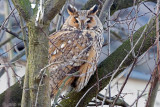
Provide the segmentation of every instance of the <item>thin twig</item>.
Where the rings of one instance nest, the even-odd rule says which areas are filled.
[[[150,20],[151,22],[151,17],[144,29],[142,33],[138,39],[133,47],[130,51],[122,61],[118,67],[114,72],[111,78],[107,87],[105,88],[107,89],[110,87],[108,86],[112,84],[111,83],[114,77],[118,72],[120,68],[123,64],[124,62],[129,56],[139,42],[143,36],[148,27]],[[105,99],[107,95],[107,91],[105,94],[104,100]]]
[[[115,105],[124,107],[128,107],[129,105],[122,99],[118,99],[116,103],[115,104]],[[108,105],[113,103],[115,99],[114,97],[109,98],[108,96],[104,103],[104,105]],[[104,97],[105,96],[99,93],[98,95],[98,99],[102,101],[103,101]]]
[[[82,100],[92,88],[93,88],[98,84],[96,83],[92,85],[83,95],[79,100],[75,107],[79,107],[78,106]],[[99,78],[99,82],[106,78],[110,77],[112,74],[112,72],[108,74],[100,79]]]
[[[127,76],[124,83],[123,84],[117,96],[113,102],[112,107],[114,107],[114,106],[120,95],[123,90],[125,85],[126,85],[127,81],[128,80],[131,73],[137,61],[137,58],[135,58],[131,68],[128,74],[127,75]]]
[[[151,78],[150,78],[143,91],[142,92],[137,98],[130,106],[131,107],[140,99],[138,98],[141,98],[146,90],[151,80]]]
[[[1,54],[0,55],[1,56],[5,54],[11,50],[12,49],[19,44],[23,42],[24,41],[20,41],[20,42],[14,45],[8,50]]]
[[[0,26],[2,30],[4,30],[8,33],[21,40],[23,39],[20,37],[19,36],[17,33],[13,32],[8,29],[4,27]]]
[[[38,101],[39,92],[40,90],[40,85],[41,87],[43,80],[45,72],[46,74],[46,69],[45,69],[41,77],[38,87],[36,95],[35,104],[34,106],[37,107]]]
[[[145,3],[146,2],[142,2],[143,5],[152,13],[156,16],[156,13],[151,10]]]
[[[0,33],[2,29],[5,25],[5,24],[14,11],[16,9],[14,8],[10,13],[3,23],[2,24],[0,28]]]
[[[14,36],[12,36],[8,38],[0,43],[0,47],[1,47],[7,43],[8,42],[12,40],[13,38],[14,40]]]
[[[15,15],[15,13],[13,13],[13,16],[16,22],[19,26],[21,29],[21,27]],[[9,6],[12,11],[14,9],[12,8],[10,0],[8,0]]]

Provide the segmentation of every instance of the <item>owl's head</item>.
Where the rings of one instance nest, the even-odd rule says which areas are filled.
[[[96,14],[98,11],[98,7],[99,6],[95,5],[91,8],[88,10],[77,10],[74,6],[70,5],[68,5],[68,9],[67,10],[69,14],[69,16],[66,21],[67,26],[70,27],[74,27],[78,29],[84,30],[85,29],[93,29],[95,26],[96,28],[99,23],[101,24],[101,21],[100,23],[98,16],[97,18]]]

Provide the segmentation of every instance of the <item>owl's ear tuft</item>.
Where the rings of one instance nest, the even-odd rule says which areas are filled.
[[[77,13],[77,9],[73,6],[72,5],[68,5],[68,9],[67,10],[70,15],[73,15]]]
[[[98,11],[98,5],[94,5],[93,7],[89,9],[88,15],[95,15]]]

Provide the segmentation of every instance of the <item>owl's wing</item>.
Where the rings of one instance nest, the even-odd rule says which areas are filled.
[[[67,87],[67,85],[73,85],[77,91],[80,91],[87,83],[91,75],[93,74],[97,63],[96,59],[96,51],[94,45],[94,41],[96,34],[92,31],[87,31],[89,30],[83,31],[76,30],[74,31],[60,31],[53,34],[49,37],[49,63],[53,63],[53,64],[49,69],[49,70],[51,77],[50,83],[52,88],[52,94],[55,95],[55,92],[56,94],[58,88],[60,88],[60,87],[64,81],[65,80],[65,82],[64,87]],[[71,74],[73,76],[72,77],[66,80],[65,79]],[[77,73],[73,75],[72,74],[74,73]]]

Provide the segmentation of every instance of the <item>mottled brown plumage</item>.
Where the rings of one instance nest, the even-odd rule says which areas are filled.
[[[103,28],[101,23],[96,15],[96,13],[98,10],[98,6],[94,6],[89,10],[78,10],[74,7],[70,5],[68,7],[68,12],[70,15],[65,22],[61,30],[50,35],[49,38],[49,64],[54,63],[50,66],[49,70],[50,74],[50,78],[51,96],[53,97],[57,96],[57,92],[63,93],[61,92],[66,91],[73,89],[76,91],[81,91],[87,84],[90,78],[94,73],[96,69],[97,64],[100,54],[102,46],[103,40],[102,34],[103,32]]]

